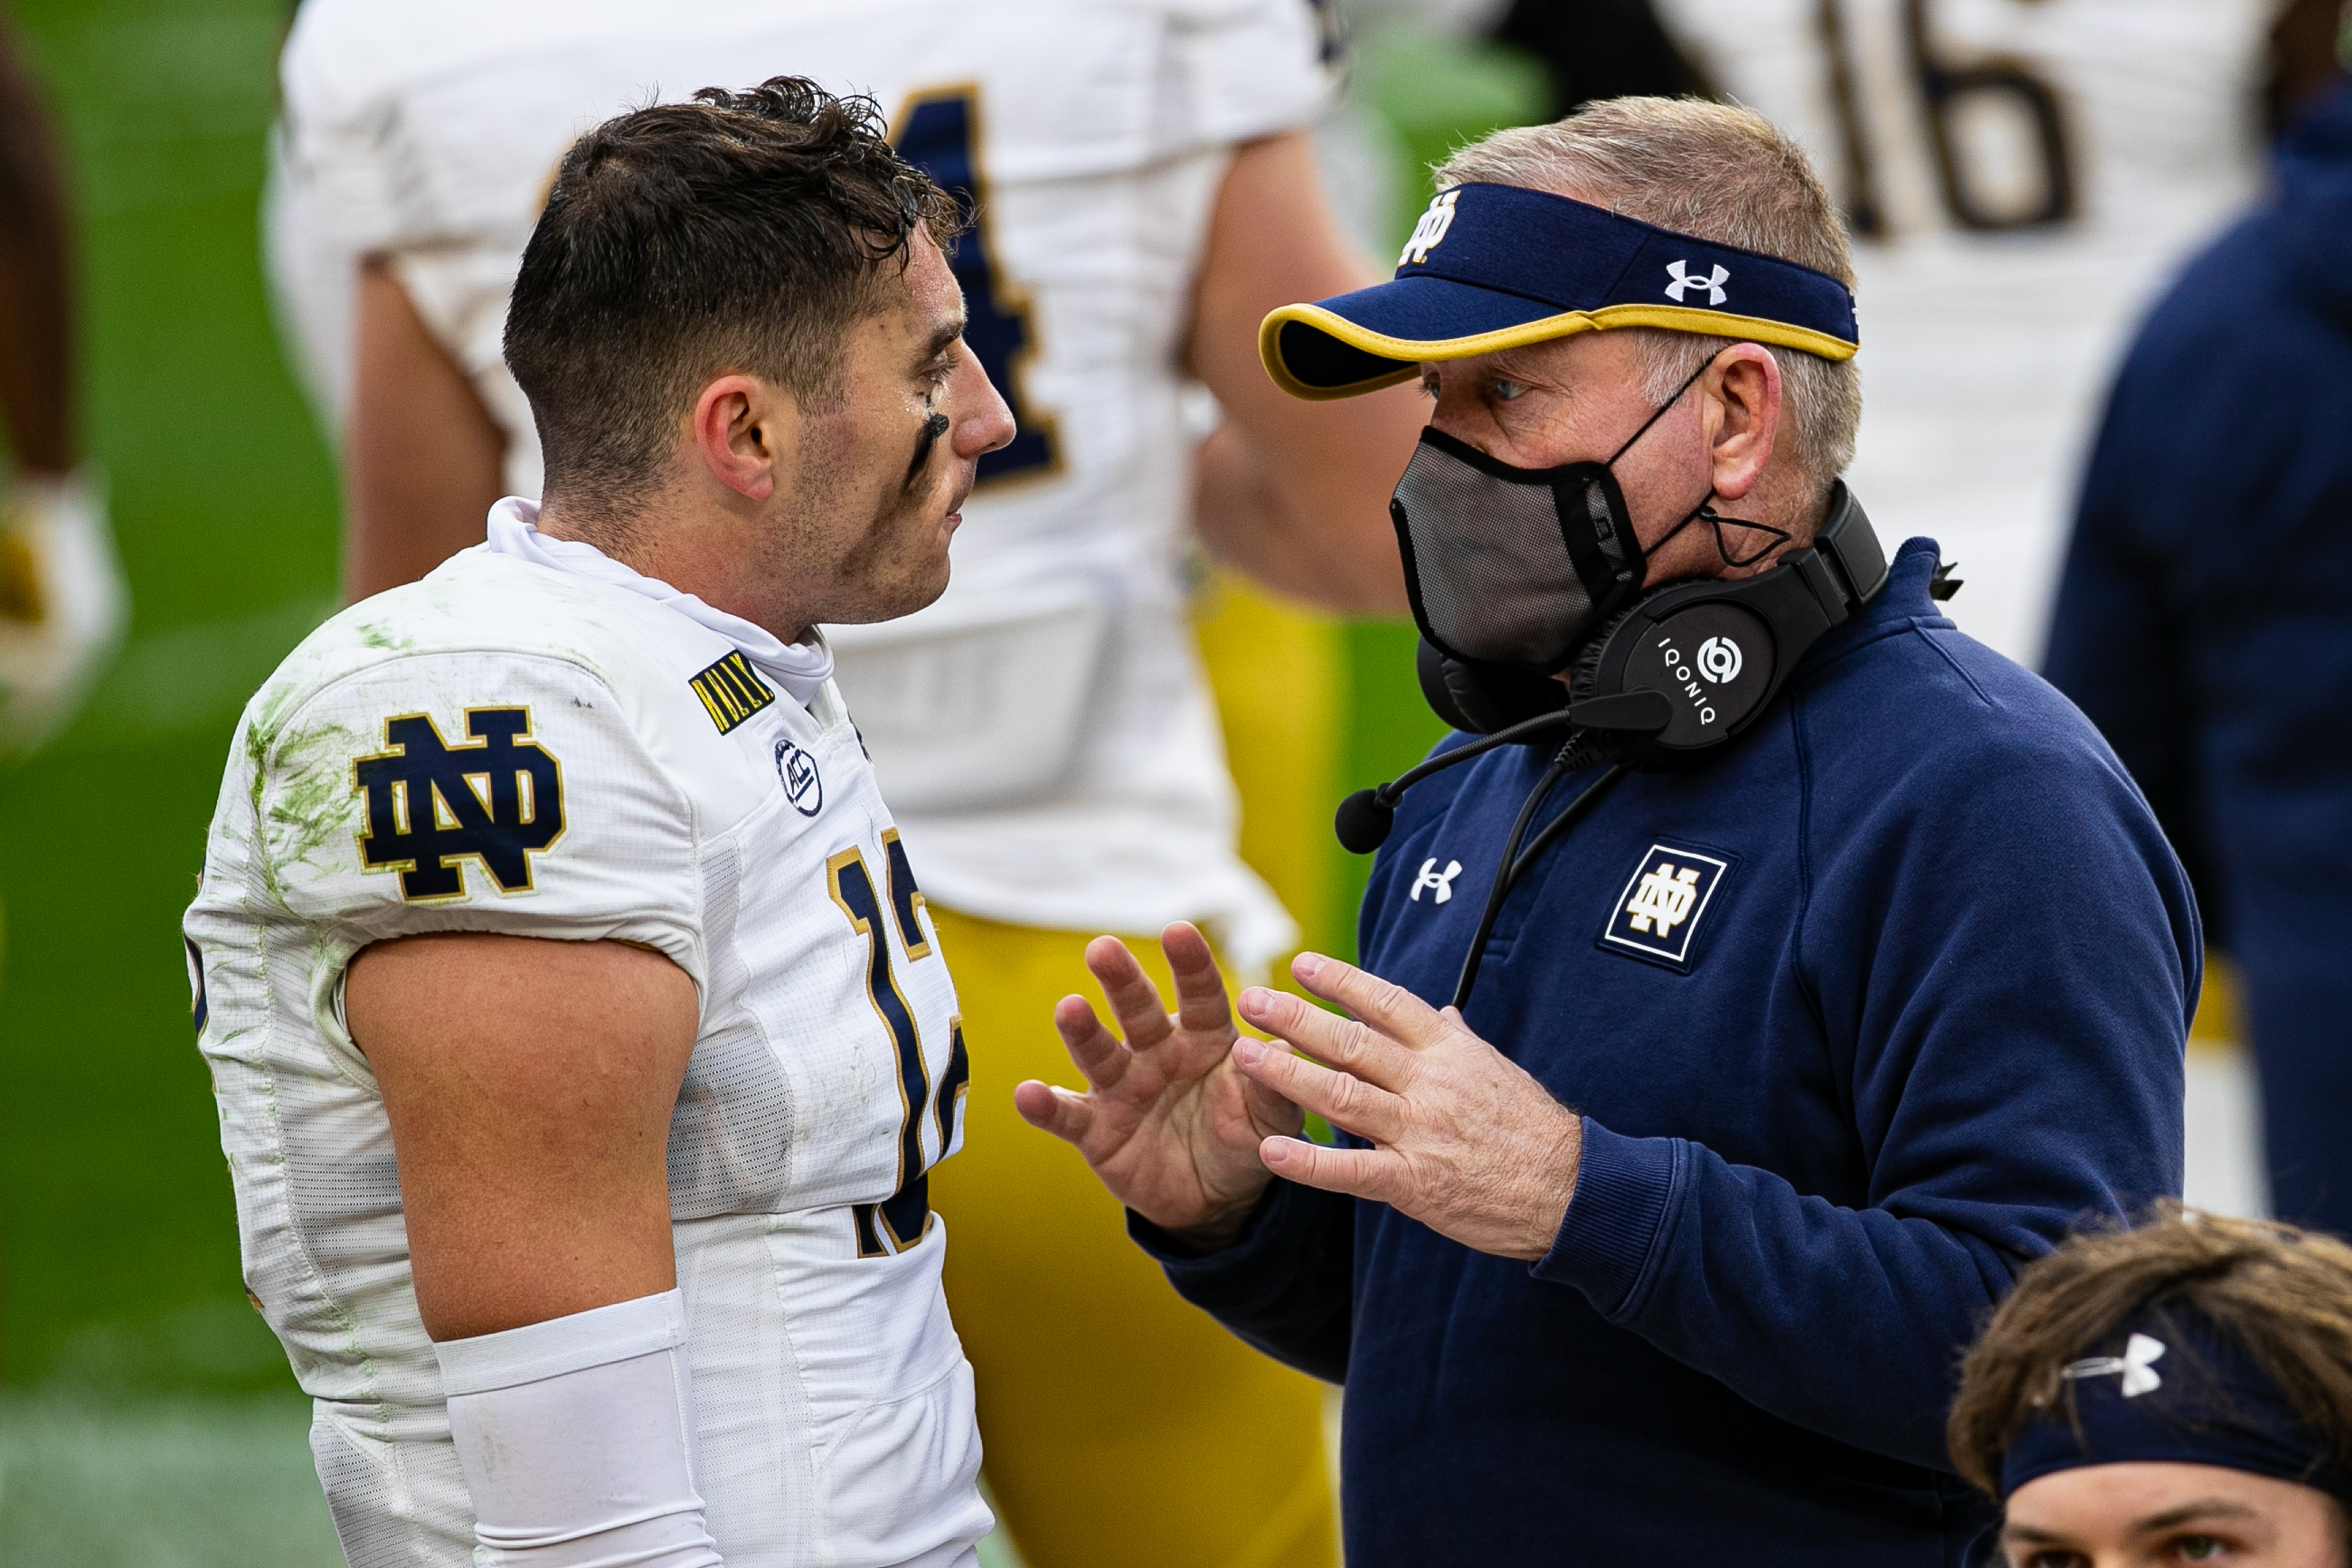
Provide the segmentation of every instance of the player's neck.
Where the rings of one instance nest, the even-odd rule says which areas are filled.
[[[758,521],[731,508],[709,506],[665,489],[620,513],[567,506],[562,496],[551,496],[540,512],[536,527],[547,536],[585,542],[635,571],[698,598],[714,608],[752,622],[787,643],[796,642],[808,632],[809,617],[761,593],[748,569],[761,558]]]

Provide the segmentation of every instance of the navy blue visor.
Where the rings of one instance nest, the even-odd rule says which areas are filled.
[[[1611,327],[1653,327],[1784,346],[1835,361],[1852,357],[1859,345],[1853,295],[1839,279],[1781,258],[1677,234],[1573,199],[1515,186],[1473,182],[1441,192],[1415,227],[1391,281],[1321,300],[1277,308],[1261,324],[1259,351],[1271,377],[1292,395],[1317,400],[1351,396],[1411,378],[1421,362],[1460,359]]]

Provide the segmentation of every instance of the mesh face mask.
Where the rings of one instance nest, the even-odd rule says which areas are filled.
[[[1643,555],[1626,518],[1622,497],[1606,464],[1587,461],[1536,471],[1500,462],[1432,426],[1425,428],[1391,502],[1416,622],[1430,644],[1452,658],[1520,667],[1546,675],[1564,665],[1583,637],[1620,607],[1640,583]]]
[[[1550,674],[1566,666],[1577,647],[1641,591],[1645,558],[1611,466],[1672,407],[1707,368],[1704,363],[1607,459],[1530,470],[1502,462],[1432,426],[1425,427],[1391,502],[1414,617],[1424,639],[1448,658]],[[1696,518],[1715,519],[1703,502],[1658,542],[1661,546]]]

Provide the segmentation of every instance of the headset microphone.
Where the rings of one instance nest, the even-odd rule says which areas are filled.
[[[1536,716],[1421,763],[1391,783],[1355,792],[1343,800],[1335,816],[1335,832],[1342,847],[1353,854],[1370,854],[1384,843],[1392,827],[1396,802],[1408,788],[1427,777],[1506,744],[1522,742],[1554,729],[1638,734],[1664,731],[1673,720],[1673,710],[1664,697],[1652,690],[1636,690],[1570,704],[1555,711]],[[1570,743],[1571,763],[1575,742]]]

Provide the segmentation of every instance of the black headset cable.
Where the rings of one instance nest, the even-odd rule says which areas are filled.
[[[1491,933],[1508,894],[1540,853],[1585,814],[1624,773],[1622,765],[1612,765],[1559,813],[1521,853],[1520,843],[1541,802],[1572,764],[1573,739],[1561,749],[1528,798],[1511,829],[1475,935],[1464,960],[1452,1004],[1457,1011],[1464,1009],[1474,987]]]
[[[1547,825],[1514,862],[1509,872],[1509,880],[1514,886],[1522,878],[1543,851],[1593,806],[1605,790],[1622,777],[1625,770],[1621,764],[1610,768]]]

